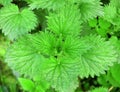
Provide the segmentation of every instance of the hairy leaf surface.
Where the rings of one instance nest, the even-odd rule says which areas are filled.
[[[49,29],[53,32],[58,35],[60,34],[64,36],[65,37],[67,35],[74,35],[72,34],[77,35],[81,34],[80,33],[80,24],[81,24],[79,11],[78,8],[72,5],[73,6],[67,5],[69,6],[64,7],[58,12],[55,14],[56,13],[52,13],[47,17],[48,21],[48,29]]]
[[[42,61],[44,61],[44,57],[40,54],[38,49],[33,45],[36,44],[31,42],[32,36],[30,35],[28,35],[20,39],[9,47],[7,52],[6,55],[7,56],[5,61],[9,63],[7,64],[13,69],[16,71],[17,71],[21,74],[25,74],[23,75],[28,76],[32,77],[38,75],[40,72],[40,66]]]
[[[68,58],[64,57],[56,59],[51,57],[50,60],[44,62],[43,67],[43,74],[41,75],[44,75],[45,79],[50,83],[52,87],[56,89],[57,91],[62,92],[74,92],[74,91],[78,84],[77,76],[78,74],[79,68],[77,64],[79,62],[75,62],[75,60],[72,60]]]
[[[17,71],[21,74],[34,78],[34,76],[38,76],[45,79],[50,83],[52,87],[61,92],[74,92],[74,91],[77,86],[77,78],[80,69],[78,59],[81,54],[85,52],[86,52],[86,48],[88,49],[83,41],[78,38],[74,39],[72,39],[72,36],[68,36],[63,42],[60,38],[56,37],[55,36],[55,35],[49,32],[39,32],[41,33],[30,35],[28,35],[23,37],[16,42],[9,48],[7,53],[6,56],[6,61],[13,70]]]
[[[37,21],[37,19],[34,13],[26,8],[27,9],[19,10],[18,6],[12,4],[10,5],[9,5],[5,7],[3,7],[0,11],[0,25],[2,29],[2,32],[6,35],[12,40],[19,37],[20,36],[25,34],[29,32],[36,27]]]
[[[117,18],[117,10],[115,6],[110,5],[106,5],[104,8],[104,12],[105,12],[104,16],[104,20],[105,18],[106,20],[112,22],[110,23],[114,23],[113,20],[113,18],[114,20],[116,16]],[[111,12],[112,11],[114,12]]]
[[[30,7],[32,9],[38,8],[36,9],[42,8],[42,9],[46,8],[50,10],[51,9],[55,10],[56,9],[61,7],[64,6],[65,2],[64,0],[31,0]]]
[[[34,8],[39,9],[40,8],[44,9],[53,10],[57,10],[63,7],[65,7],[63,6],[69,3],[74,3],[78,0],[28,0],[30,1],[26,0],[27,1],[29,1],[27,2],[31,5],[29,5],[31,9],[36,9]]]
[[[13,0],[0,0],[0,4],[4,5],[5,6],[11,3]]]
[[[80,11],[82,20],[85,21],[89,20],[98,16],[103,16],[103,6],[102,8],[100,0],[79,0],[78,4],[79,4]]]
[[[86,44],[90,46],[90,49],[85,53],[81,56],[80,61],[80,77],[88,77],[89,75],[93,77],[95,76],[93,75],[99,75],[105,73],[105,70],[108,70],[110,65],[111,67],[115,61],[116,63],[116,56],[117,58],[116,52],[113,47],[111,43],[110,45],[110,42],[104,40],[106,39],[99,37],[101,36],[91,35],[90,36],[82,37],[84,38],[81,38],[85,40],[86,38]]]

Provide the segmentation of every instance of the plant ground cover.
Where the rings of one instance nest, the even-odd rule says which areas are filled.
[[[0,92],[120,92],[120,0],[0,0]]]

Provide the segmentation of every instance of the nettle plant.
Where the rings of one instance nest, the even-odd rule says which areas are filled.
[[[0,0],[0,4],[4,6],[0,9],[0,27],[5,35],[12,41],[7,50],[5,60],[12,69],[12,70],[20,74],[18,79],[22,85],[23,89],[32,92],[46,92],[50,87],[54,89],[58,92],[74,92],[79,85],[78,76],[80,79],[87,78],[97,76],[104,74],[109,70],[109,74],[112,74],[114,80],[120,84],[119,76],[120,74],[117,73],[117,69],[120,69],[119,61],[120,47],[119,40],[118,36],[120,27],[120,0],[111,0],[109,4],[104,4],[98,0],[17,0],[22,3],[19,5],[10,2],[13,0]],[[90,92],[108,92],[108,88],[98,88]],[[118,66],[116,70],[112,69]],[[111,69],[110,67],[114,65]]]

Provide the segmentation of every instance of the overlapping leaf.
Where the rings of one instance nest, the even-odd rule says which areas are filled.
[[[118,72],[120,69],[120,64],[116,64],[118,63],[114,64],[114,66],[110,69],[110,73],[111,73],[113,78],[116,82],[116,84],[119,84],[119,87],[120,87],[120,78],[119,80],[120,76],[120,73]],[[117,86],[118,86],[118,85],[117,85]]]
[[[79,0],[79,4],[78,2],[79,6],[82,20],[84,21],[94,18],[98,16],[102,16],[103,14],[103,6],[102,8],[100,0]]]
[[[57,13],[52,13],[47,17],[48,21],[48,27],[49,31],[39,32],[41,33],[31,35],[27,35],[23,37],[13,44],[12,45],[8,50],[6,54],[6,60],[5,60],[13,70],[17,71],[20,73],[33,78],[37,76],[46,80],[50,83],[53,88],[60,92],[74,92],[74,91],[78,84],[77,77],[80,76],[81,78],[90,76],[94,77],[95,75],[99,75],[109,69],[109,66],[113,65],[113,64],[116,60],[116,53],[112,45],[107,41],[99,36],[93,35],[87,36],[80,38],[79,39],[80,27],[80,23],[81,25],[79,11],[77,7],[72,5],[65,5],[67,6],[60,8],[62,9],[56,12]],[[18,8],[14,5],[11,6],[15,8],[15,9],[11,8],[9,10],[13,12],[11,13],[6,14],[8,15],[2,14],[5,16],[4,19],[0,23],[1,26],[6,35],[7,35],[12,32],[12,35],[10,34],[10,38],[14,34],[20,35],[24,32],[19,32],[15,30],[21,29],[18,31],[26,29],[27,31],[34,28],[36,24],[36,21],[32,21],[36,19],[36,17],[31,15],[32,13],[29,10],[25,9],[19,13]],[[86,10],[89,8],[89,9],[90,10],[86,11],[87,16],[81,12],[84,21],[85,20],[89,20],[89,19],[97,16],[97,14],[98,14],[102,15],[100,3],[99,0],[92,0],[84,1],[82,0],[83,4],[81,3],[82,6],[86,7],[86,3],[88,4]],[[6,8],[1,10],[5,12],[5,13],[9,11]],[[24,14],[24,11],[30,12],[31,13]],[[12,31],[10,32],[10,29],[12,29],[14,28],[15,32]],[[50,2],[54,1],[55,2],[59,2],[57,1],[51,0],[53,1],[44,0]],[[24,19],[25,16],[25,23],[21,24]],[[9,30],[7,33],[6,33],[5,29]],[[28,15],[30,16],[31,14],[30,20],[27,19],[29,19]],[[16,26],[16,24],[21,26],[14,27]],[[38,1],[34,1],[32,2],[37,2],[38,5]],[[12,20],[15,24],[11,23]],[[40,2],[45,2],[41,0]],[[17,9],[17,13],[16,14],[16,8]],[[93,12],[94,11],[93,15],[91,12]],[[94,8],[99,7],[96,9]],[[7,22],[7,24],[4,23]],[[64,1],[59,1],[62,2]],[[10,18],[7,17],[9,16]],[[26,24],[28,23],[29,25]],[[25,26],[22,25],[27,25]]]
[[[61,8],[65,6],[63,5],[70,3],[74,3],[78,1],[79,0],[24,0],[28,2],[31,9],[39,9],[39,8],[51,10],[56,10]]]
[[[81,54],[85,53],[89,48],[85,43],[84,40],[81,40],[80,37],[77,37],[73,38],[73,36],[68,36],[62,46],[63,48],[62,47],[64,54],[65,55],[66,55],[74,59],[77,58],[79,58]]]
[[[120,9],[120,0],[110,0],[110,5],[114,6],[119,9]]]
[[[90,47],[90,48],[87,53],[85,53],[81,56],[80,61],[80,75],[79,73],[80,77],[84,78],[82,77],[88,77],[89,75],[93,77],[95,75],[99,75],[104,73],[106,72],[104,71],[109,69],[109,66],[113,65],[114,62],[116,62],[116,56],[117,58],[116,52],[113,47],[111,43],[110,45],[110,42],[107,41],[99,36],[94,35],[90,35],[90,36],[83,37],[83,40],[86,39],[86,45],[87,43]]]
[[[108,5],[104,7],[104,11],[105,15],[104,13],[104,19],[107,19],[105,20],[112,22],[110,23],[114,23],[113,20],[114,19],[117,17],[117,11],[116,7],[111,5]],[[112,11],[114,12],[111,12]]]
[[[5,6],[11,3],[13,0],[0,0],[0,4],[4,5]]]
[[[65,1],[63,0],[31,0],[30,3],[30,8],[33,9],[37,8],[37,9],[41,8],[44,9],[45,8],[54,10],[62,7],[63,5],[64,7]]]
[[[26,36],[22,38],[16,42],[9,48],[7,53],[6,56],[6,62],[8,62],[9,66],[16,71],[17,71],[21,74],[24,74],[25,76],[29,76],[33,78],[34,76],[38,76],[42,78],[47,79],[48,82],[50,82],[52,87],[61,92],[75,92],[73,91],[77,86],[77,77],[79,69],[79,61],[78,63],[79,54],[82,54],[85,50],[86,52],[86,46],[83,42],[82,40],[76,39],[70,39],[72,38],[64,39],[66,40],[61,43],[59,42],[59,38],[55,37],[54,36],[54,35],[49,32],[40,32],[39,34],[29,35]],[[59,51],[58,50],[60,48],[61,48]],[[57,41],[56,42],[56,43],[53,42]],[[80,43],[77,42],[79,41]],[[57,54],[56,53],[57,50]]]
[[[3,7],[0,11],[0,25],[2,29],[2,32],[6,35],[12,40],[19,37],[20,36],[25,34],[29,32],[36,27],[37,21],[37,19],[34,13],[31,11],[27,9],[19,10],[19,9],[16,5],[10,4],[12,5],[9,5],[5,7]]]
[[[55,13],[50,14],[47,18],[48,20],[48,29],[49,29],[53,32],[58,35],[60,34],[64,36],[69,35],[76,34],[74,35],[79,35],[80,31],[80,23],[81,25],[79,10],[76,8],[78,7],[76,7],[72,5],[73,6],[67,5],[69,6],[64,7],[60,10],[61,11],[55,14]]]
[[[74,92],[74,91],[78,84],[77,77],[79,68],[77,64],[79,63],[74,61],[76,60],[72,60],[69,58],[62,57],[57,59],[51,57],[51,59],[45,62],[44,62],[43,66],[44,66],[42,70],[44,70],[42,76],[43,74],[46,80],[47,78],[47,80],[51,85],[51,86],[57,90],[57,91],[62,92]]]
[[[26,36],[22,38],[17,42],[16,42],[11,46],[9,48],[6,54],[6,56],[7,56],[5,61],[8,62],[9,66],[16,71],[17,71],[21,74],[25,74],[23,75],[28,76],[32,77],[37,75],[40,71],[40,69],[39,68],[41,64],[40,64],[43,60],[44,62],[44,58],[39,52],[39,51],[33,44],[30,40],[33,38],[31,37],[33,36],[30,35]]]

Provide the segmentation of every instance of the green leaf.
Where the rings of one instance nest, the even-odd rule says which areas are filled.
[[[90,27],[96,27],[97,25],[97,19],[96,18],[88,21]]]
[[[120,0],[110,0],[110,5],[114,6],[115,7],[120,9]]]
[[[98,88],[96,88],[90,91],[91,92],[108,92],[108,88],[100,87]]]
[[[108,83],[108,79],[107,74],[109,73],[101,75],[98,77],[97,78],[97,82],[101,85],[105,87],[109,87],[110,85],[109,81]]]
[[[5,6],[11,3],[13,0],[0,0],[0,4],[4,5]]]
[[[100,28],[107,30],[111,25],[110,22],[107,21],[101,18],[99,18],[99,24]]]
[[[97,28],[96,30],[98,34],[102,36],[103,37],[105,37],[107,34],[108,29],[107,31],[107,29]]]
[[[50,10],[50,9],[55,10],[62,7],[63,5],[64,7],[65,1],[63,0],[31,0],[30,4],[30,8],[33,9],[38,8],[36,9],[42,8],[42,9],[46,8]]]
[[[117,40],[119,39],[115,36],[113,36],[109,39],[111,43],[114,47],[114,49],[115,49],[117,53],[116,52],[117,56],[117,62],[120,63],[120,40]]]
[[[63,35],[61,36],[66,37],[68,35],[79,35],[80,33],[80,24],[81,24],[79,11],[77,7],[72,5],[70,6],[71,5],[66,5],[66,7],[61,8],[61,10],[57,13],[52,13],[47,17],[48,21],[48,29],[58,35]]]
[[[63,44],[62,42],[62,45],[63,49],[62,47],[64,55],[68,56],[74,59],[74,58],[78,58],[78,57],[89,49],[89,48],[85,43],[85,41],[80,39],[80,37],[74,37],[73,39],[73,36],[67,36],[64,42]]]
[[[120,78],[119,80],[120,76],[120,73],[117,71],[120,70],[120,64],[117,64],[117,63],[112,67],[111,67],[110,71],[112,75],[112,78],[113,76],[114,80],[116,80],[116,81],[119,85],[120,88]]]
[[[103,6],[102,8],[100,0],[79,0],[79,4],[78,2],[79,6],[82,20],[85,21],[92,19],[98,16],[103,16]]]
[[[77,74],[79,69],[78,64],[79,63],[75,61],[77,60],[73,60],[69,58],[62,57],[57,59],[52,57],[49,60],[44,62],[42,66],[43,66],[43,74],[41,74],[45,76],[43,77],[50,83],[52,87],[56,89],[57,91],[62,92],[74,92],[75,90],[78,85]]]
[[[93,35],[89,35],[89,36],[84,37],[81,39],[86,40],[86,45],[90,47],[89,48],[87,52],[83,54],[82,55],[79,62],[80,64],[80,72],[79,74],[81,78],[86,77],[90,76],[89,75],[93,77],[96,75],[98,76],[99,75],[105,73],[105,70],[108,70],[110,65],[111,67],[115,61],[116,63],[117,54],[116,56],[116,51],[115,51],[113,46],[112,45],[109,41],[105,41],[105,39],[100,37],[100,36]]]
[[[104,8],[104,14],[103,18],[108,21],[112,23],[112,24],[116,24],[114,22],[114,20],[117,16],[117,8],[111,5],[106,5]],[[114,12],[111,12],[112,11]]]
[[[35,34],[34,37],[33,35],[31,41],[35,47],[36,48],[38,49],[38,53],[39,52],[45,56],[48,57],[46,56],[54,55],[56,50],[55,49],[56,45],[56,41],[55,37],[52,33],[45,31],[47,32],[40,32],[39,34]]]
[[[116,81],[118,80],[115,80],[111,73],[111,71],[108,71],[106,78],[108,82],[109,80],[109,84],[110,84],[115,87],[120,87],[120,83],[118,82]]]
[[[12,4],[10,5],[9,5],[5,7],[3,7],[0,11],[0,25],[2,29],[2,32],[6,35],[12,40],[18,38],[20,36],[25,34],[29,32],[36,27],[37,23],[37,19],[34,13],[28,9],[27,8],[22,10],[19,10],[18,6]]]
[[[30,40],[32,40],[34,36],[30,35],[27,35],[21,38],[16,42],[9,47],[6,54],[6,60],[5,60],[11,68],[15,70],[16,71],[18,71],[21,75],[24,74],[25,76],[29,76],[32,77],[38,75],[39,75],[40,71],[41,71],[40,68],[41,62],[44,61],[44,56],[42,56],[40,51],[39,50],[39,45],[40,47],[39,43],[35,43]],[[37,46],[36,48],[36,44],[38,44]]]
[[[13,69],[21,74],[23,74],[32,78],[38,76],[45,79],[50,83],[52,87],[61,92],[73,92],[77,86],[78,85],[77,80],[78,73],[80,66],[79,68],[79,64],[78,59],[81,54],[86,51],[86,48],[88,48],[82,40],[79,40],[79,38],[71,39],[75,36],[67,36],[66,39],[65,38],[63,42],[61,38],[55,37],[55,35],[49,32],[39,32],[41,33],[31,35],[27,35],[23,37],[13,44],[12,45],[8,50],[6,56],[6,60],[4,61],[8,62],[9,66]]]
[[[36,80],[35,85],[36,87],[35,92],[46,92],[47,88],[48,90],[50,86],[44,79],[42,80],[41,78],[41,81],[39,77],[39,80]]]
[[[76,1],[76,4],[78,0],[24,0],[26,1],[30,4],[31,5],[29,5],[31,9],[39,9],[39,8],[51,10],[57,10],[63,7],[64,7],[64,5],[71,3],[73,3],[73,5]]]
[[[34,82],[29,79],[22,78],[18,78],[18,82],[19,80],[21,87],[22,85],[23,90],[31,92],[33,92],[34,88],[35,88],[35,84],[33,83]]]

